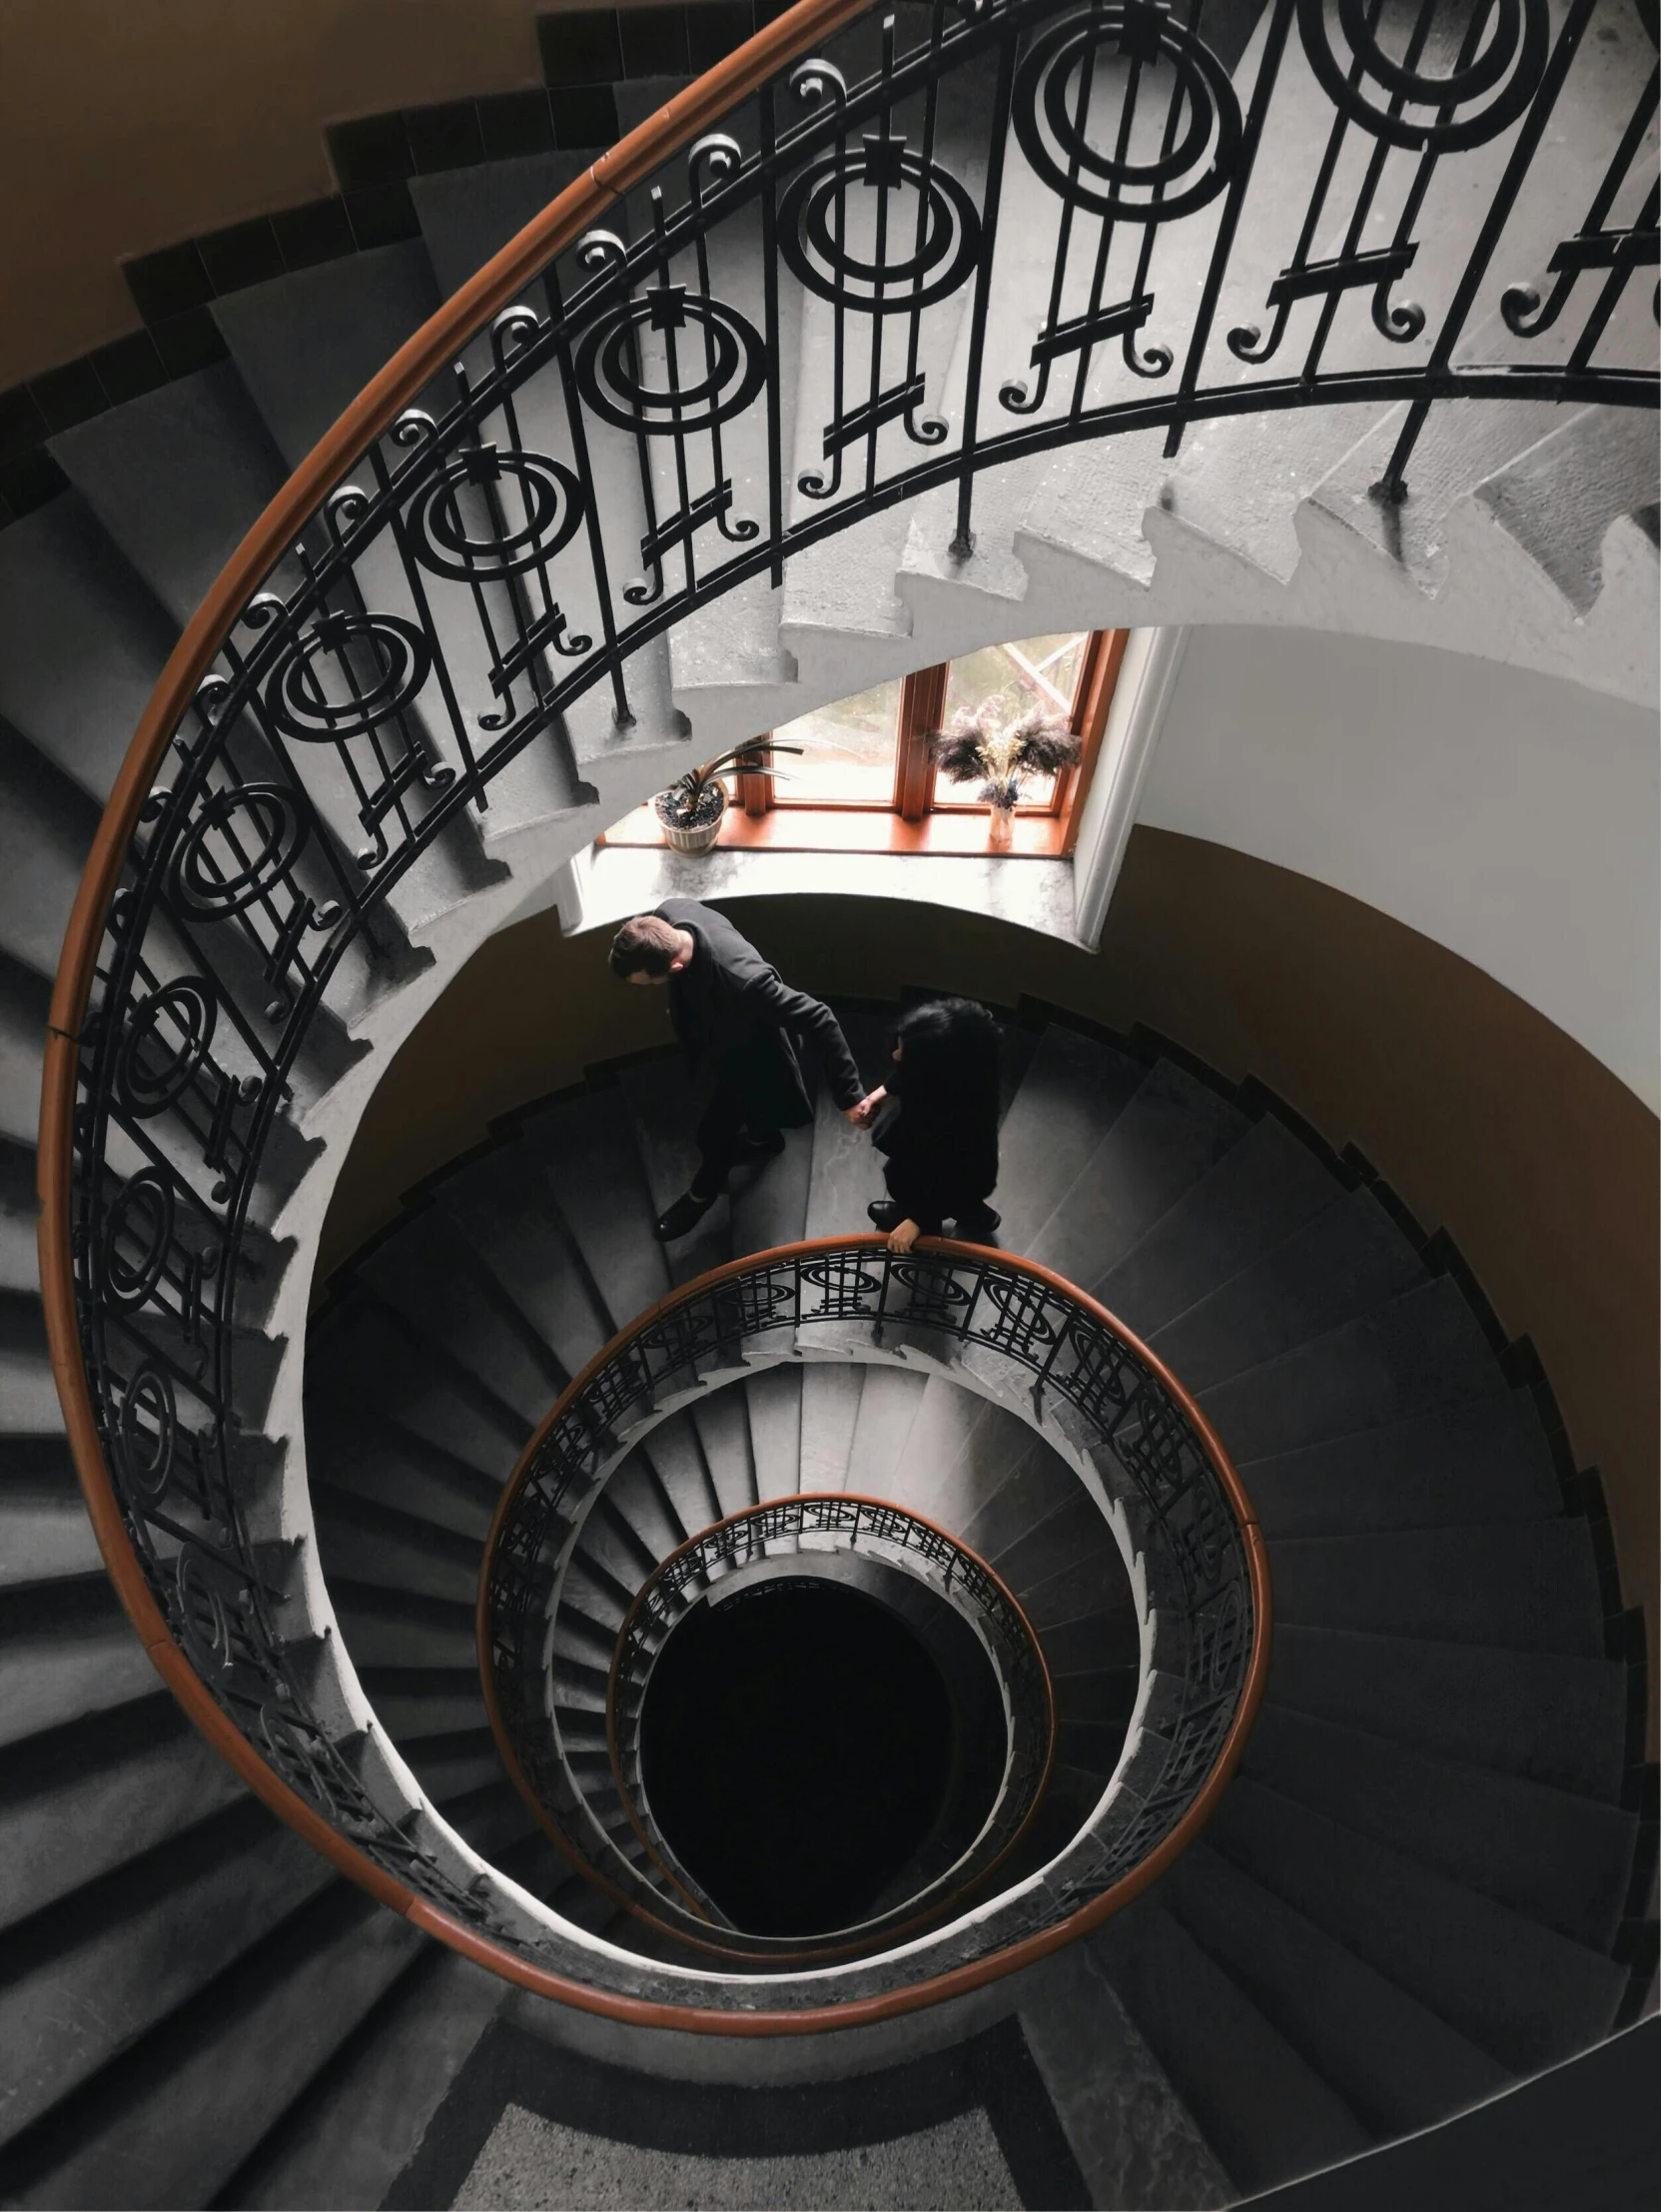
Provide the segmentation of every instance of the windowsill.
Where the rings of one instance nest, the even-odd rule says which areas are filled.
[[[939,809],[917,822],[908,822],[890,809],[841,807],[823,809],[786,805],[753,817],[730,805],[714,850],[972,856],[991,861],[1010,859],[1058,859],[1062,854],[1066,824],[1047,813],[1015,814],[1010,846],[994,851],[989,844],[985,809]],[[605,847],[669,850],[651,804],[635,809],[605,833]]]
[[[868,851],[721,844],[704,855],[683,855],[659,843],[622,844],[610,833],[605,844],[578,856],[555,889],[562,926],[568,936],[611,926],[674,895],[723,900],[742,896],[835,895],[922,902],[998,920],[1078,946],[1074,868],[1071,858],[1028,854],[1020,866],[1005,865],[1005,855],[978,851],[906,850]]]

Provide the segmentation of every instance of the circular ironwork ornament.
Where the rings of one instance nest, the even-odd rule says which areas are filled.
[[[471,583],[499,581],[524,572],[555,556],[573,538],[586,509],[582,488],[574,472],[563,464],[532,452],[500,452],[494,445],[454,455],[412,505],[409,521],[415,557],[430,572],[449,580]],[[510,484],[518,496],[524,518],[517,528],[490,529],[488,535],[472,536],[462,513],[462,495],[470,489],[479,494]]]
[[[583,399],[602,420],[617,428],[657,435],[705,431],[744,410],[763,388],[768,357],[761,335],[741,313],[722,302],[672,287],[656,289],[621,306],[587,331],[575,354],[574,371]],[[649,384],[640,356],[640,336],[650,330],[666,334],[670,382]],[[689,332],[690,381],[680,381],[685,362],[674,334]]]
[[[1242,111],[1228,72],[1206,44],[1159,9],[1130,0],[1058,22],[1034,39],[1023,57],[1015,82],[1013,117],[1018,142],[1033,172],[1069,203],[1105,217],[1135,222],[1162,221],[1191,214],[1223,191],[1237,169],[1243,141]],[[1174,72],[1168,114],[1184,121],[1168,149],[1150,157],[1133,156],[1125,146],[1111,155],[1093,145],[1087,132],[1097,57],[1106,51],[1148,69],[1166,61]]]
[[[1375,29],[1377,11],[1360,0],[1338,0],[1334,16],[1349,53],[1341,60],[1332,48],[1329,0],[1298,0],[1299,33],[1311,68],[1328,97],[1345,117],[1388,145],[1444,153],[1465,150],[1487,142],[1517,119],[1537,92],[1547,65],[1550,27],[1547,0],[1491,0],[1482,40],[1473,55],[1464,50],[1448,74],[1436,76],[1392,59],[1381,46]],[[1451,112],[1491,93],[1496,96],[1475,114],[1458,117]],[[1432,109],[1436,120],[1412,121],[1398,111],[1404,106]],[[1368,80],[1390,97],[1385,107],[1363,96]]]
[[[965,281],[980,255],[980,215],[968,190],[949,172],[907,148],[904,140],[868,138],[859,151],[831,151],[799,172],[781,198],[779,210],[780,253],[789,269],[812,294],[857,312],[878,316],[912,312],[949,296]],[[846,239],[851,186],[893,191],[908,185],[923,203],[915,212],[903,207],[889,213],[888,238],[912,249],[897,259],[872,260],[854,251]]]

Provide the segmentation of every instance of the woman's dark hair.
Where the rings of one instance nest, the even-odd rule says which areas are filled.
[[[960,1089],[965,1108],[987,1085],[996,1092],[998,1027],[990,1011],[976,1001],[951,997],[923,1002],[906,1010],[895,1024],[894,1035],[901,1048],[906,1095],[916,1099],[921,1092]]]

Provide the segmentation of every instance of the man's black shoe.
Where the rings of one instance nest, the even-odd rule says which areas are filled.
[[[956,1218],[955,1225],[961,1237],[971,1240],[994,1233],[1001,1226],[1001,1215],[989,1206],[981,1205]]]
[[[661,1243],[674,1241],[688,1234],[716,1202],[715,1197],[702,1197],[689,1191],[675,1201],[654,1224],[654,1237]]]
[[[869,1202],[867,1210],[868,1216],[879,1230],[890,1232],[897,1227],[903,1216],[896,1202],[886,1199]]]
[[[784,1150],[784,1139],[781,1132],[773,1131],[759,1137],[744,1133],[734,1154],[735,1164],[749,1164],[778,1156]]]

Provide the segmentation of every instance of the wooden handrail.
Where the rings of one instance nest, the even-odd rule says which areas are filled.
[[[736,2014],[705,2008],[662,2006],[586,1989],[571,2001],[597,2013],[643,2025],[679,2025],[692,2031],[736,2035],[813,2032],[872,2023],[969,1992],[1043,1958],[1094,1929],[1144,1890],[1170,1866],[1210,1819],[1239,1762],[1266,1685],[1271,1646],[1271,1597],[1267,1554],[1253,1505],[1213,1425],[1164,1361],[1108,1309],[1053,1270],[1022,1256],[946,1238],[922,1238],[916,1252],[998,1265],[1026,1275],[1076,1306],[1127,1347],[1178,1404],[1224,1486],[1244,1546],[1253,1617],[1252,1649],[1243,1689],[1227,1736],[1207,1782],[1168,1836],[1135,1869],[1064,1921],[986,1957],[904,1989],[825,2008]],[[501,1715],[488,1659],[488,1562],[544,1438],[623,1347],[673,1313],[761,1264],[816,1257],[834,1251],[886,1249],[887,1239],[880,1232],[799,1241],[731,1261],[672,1290],[628,1323],[591,1357],[538,1425],[501,1494],[486,1538],[475,1616],[482,1695],[499,1754],[516,1786],[547,1832],[579,1871],[590,1871],[543,1811],[519,1764]],[[445,1918],[423,1903],[411,1915],[479,1962],[542,1994],[566,1995],[548,1976],[465,1929],[452,1936]],[[651,1917],[594,1869],[589,1878],[637,1916]],[[607,1736],[615,1759],[608,1690]]]
[[[866,1494],[845,1491],[833,1493],[793,1493],[765,1500],[726,1517],[688,1539],[661,1560],[639,1588],[618,1631],[607,1680],[606,1737],[614,1784],[635,1834],[667,1878],[686,1895],[672,1869],[663,1863],[644,1828],[623,1775],[616,1730],[616,1700],[620,1665],[631,1632],[655,1585],[680,1561],[728,1529],[782,1507],[825,1502],[890,1511],[930,1532],[980,1572],[994,1586],[1025,1636],[1039,1666],[1046,1717],[1045,1761],[1032,1801],[1015,1831],[993,1859],[949,1897],[885,1932],[885,1940],[895,1940],[959,1903],[969,1893],[980,1888],[1009,1857],[1030,1828],[1049,1785],[1054,1766],[1058,1725],[1053,1680],[1041,1642],[1019,1600],[995,1569],[952,1532],[907,1506]],[[838,1954],[835,1945],[800,1954],[805,1958],[828,1958]],[[770,1254],[749,1255],[752,1266],[769,1258]],[[481,1595],[488,1572],[488,1552],[481,1576]],[[492,1728],[496,1726],[497,1710],[491,1706]],[[481,1670],[488,1672],[480,1644]]]
[[[110,1579],[158,1672],[191,1718],[257,1796],[343,1872],[424,1931],[528,1990],[616,2020],[723,2034],[807,2033],[889,2017],[976,1987],[1073,1939],[1155,1878],[1208,1815],[1238,1759],[1267,1671],[1268,1580],[1260,1535],[1220,1446],[1214,1454],[1239,1502],[1258,1630],[1243,1697],[1212,1780],[1171,1837],[1126,1879],[1069,1920],[1004,1952],[885,1996],[803,2011],[736,2013],[617,1996],[532,1965],[427,1902],[341,1836],[262,1759],[225,1713],[175,1642],[129,1540],[104,1458],[81,1348],[72,1245],[74,1114],[82,1031],[109,910],[140,816],[179,723],[242,611],[331,492],[437,373],[605,210],[771,78],[870,7],[872,0],[797,0],[797,4],[649,117],[556,197],[407,342],[321,439],[248,533],[178,639],[142,716],[104,810],[74,902],[55,979],[44,1055],[38,1167],[40,1275],[50,1360],[72,1455]],[[1209,1450],[1216,1446],[1208,1425],[1172,1382]]]

